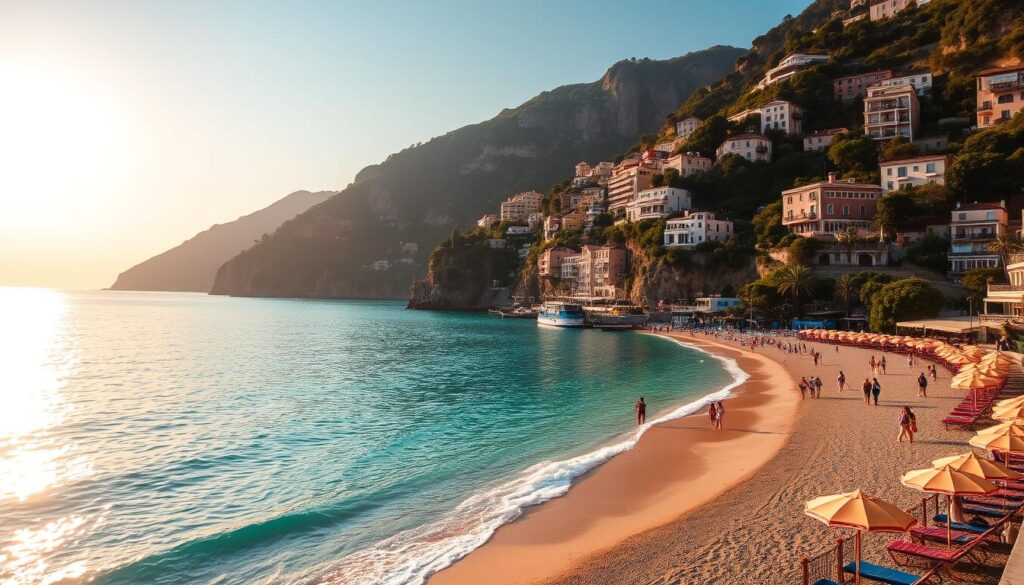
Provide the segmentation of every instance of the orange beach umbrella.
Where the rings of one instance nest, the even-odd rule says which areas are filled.
[[[857,490],[852,492],[819,497],[807,502],[805,506],[805,514],[822,522],[831,527],[843,527],[855,529],[856,558],[855,573],[855,584],[860,584],[861,532],[905,532],[917,522],[915,518],[898,507],[880,499]]]
[[[938,467],[914,470],[905,473],[901,478],[901,482],[904,486],[927,492],[944,494],[948,496],[947,505],[947,546],[951,546],[951,518],[952,497],[964,495],[984,495],[997,491],[998,487],[982,477],[959,470],[949,464]]]

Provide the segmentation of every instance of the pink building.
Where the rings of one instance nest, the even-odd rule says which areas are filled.
[[[1024,64],[1019,66],[991,69],[980,72],[977,76],[976,96],[977,100],[977,124],[980,128],[989,127],[997,123],[1011,118],[1024,107]]]
[[[561,272],[561,264],[563,259],[567,256],[578,254],[579,253],[569,247],[557,246],[544,250],[538,257],[538,274],[542,277],[558,277]]]
[[[627,252],[624,248],[618,247],[586,245],[582,250],[574,292],[574,296],[594,298],[611,299],[619,298],[624,292],[621,288],[626,276],[627,260]]]
[[[698,173],[706,172],[713,166],[713,162],[710,158],[701,156],[699,153],[688,152],[675,155],[668,158],[663,165],[663,170],[671,168],[677,170],[681,176],[689,176]]]
[[[581,161],[575,165],[575,177],[585,177],[589,176],[592,169],[590,165],[586,161]]]
[[[875,217],[877,208],[877,201],[883,191],[879,185],[837,181],[834,173],[830,173],[828,181],[811,184],[788,190],[782,192],[783,206],[783,225],[793,233],[805,236],[831,238],[837,233],[849,227],[868,228]]]
[[[803,139],[803,148],[806,152],[827,150],[837,135],[850,131],[846,128],[832,128],[830,129],[819,130],[809,134],[805,135]]]
[[[844,102],[848,102],[852,101],[858,97],[865,95],[867,87],[874,85],[884,80],[891,79],[893,75],[892,70],[883,70],[841,77],[833,80],[834,96],[838,99]]]

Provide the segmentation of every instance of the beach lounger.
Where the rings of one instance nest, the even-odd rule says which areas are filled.
[[[916,525],[911,528],[910,532],[911,536],[921,540],[922,542],[927,540],[934,541],[940,541],[944,544],[947,540],[947,530],[945,527]],[[980,534],[956,530],[955,529],[948,532],[952,542],[956,544],[965,544],[980,537]]]
[[[906,564],[899,561],[898,555],[947,564],[954,563],[970,553],[976,547],[982,544],[982,539],[977,538],[967,543],[951,548],[914,543],[906,540],[896,540],[889,543],[887,549],[894,562],[898,564]]]
[[[988,531],[993,526],[970,523],[965,523],[954,522],[949,525],[954,530],[976,534],[982,534]],[[937,523],[945,525],[947,521],[947,514],[938,514],[932,519]]]
[[[1001,518],[1017,511],[1018,507],[1002,508],[995,508],[977,505],[967,505],[962,508],[965,513],[988,517],[995,518]]]
[[[924,575],[911,574],[895,569],[862,561],[860,562],[860,576],[862,580],[867,580],[874,581],[891,585],[914,585],[922,582],[935,571],[934,570]],[[845,572],[852,574],[856,571],[856,562],[850,562],[843,567]]]

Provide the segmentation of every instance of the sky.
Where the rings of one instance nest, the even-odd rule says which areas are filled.
[[[361,168],[407,146],[488,118],[558,85],[595,81],[613,62],[630,57],[670,58],[720,43],[744,47],[788,14],[798,14],[810,0],[647,1],[642,3],[534,0],[491,2],[463,0],[392,0],[388,2],[214,1],[94,1],[0,0],[0,285],[94,290],[112,285],[118,273],[185,240],[215,223],[223,223],[261,208],[296,190],[342,190]]]

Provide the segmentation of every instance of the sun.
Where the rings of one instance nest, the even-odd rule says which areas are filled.
[[[54,203],[52,198],[68,192],[96,175],[108,172],[115,161],[116,142],[123,126],[119,121],[112,92],[82,71],[40,62],[11,62],[0,59],[0,147],[0,159],[4,164],[4,172],[0,174],[0,198],[10,199],[2,203],[15,206],[24,205],[30,194],[44,191]]]

